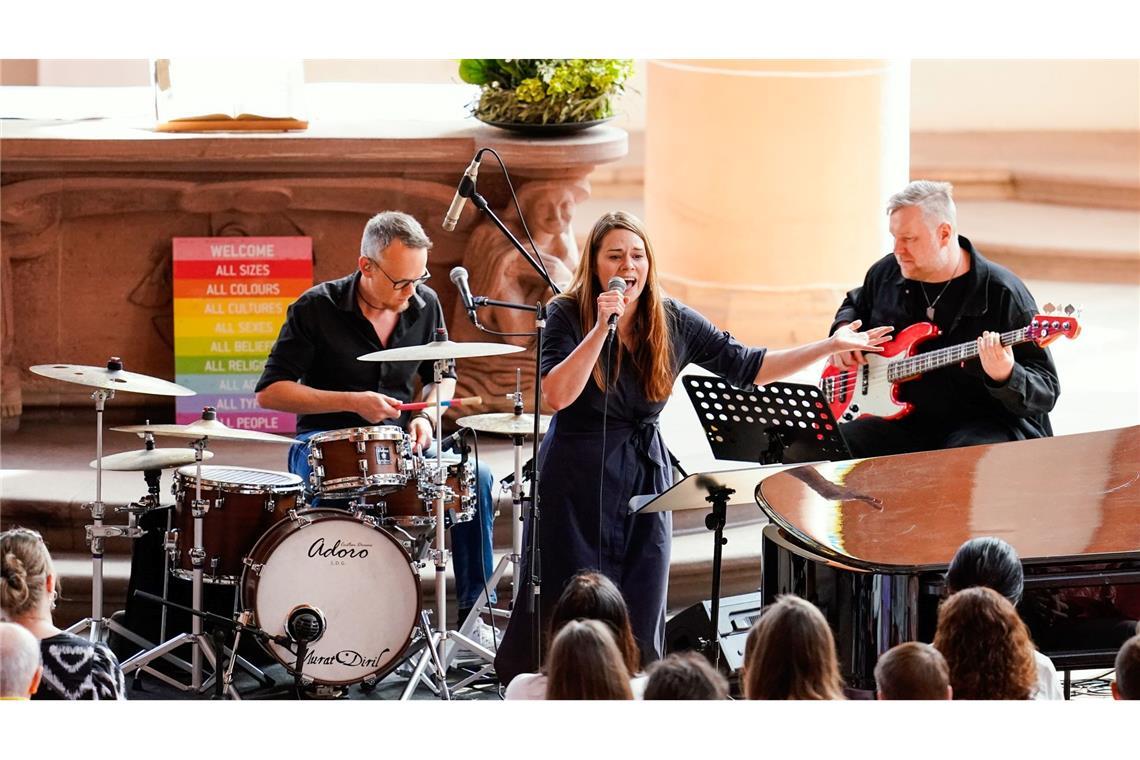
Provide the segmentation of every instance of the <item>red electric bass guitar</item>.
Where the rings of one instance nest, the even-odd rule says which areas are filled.
[[[898,400],[898,384],[917,378],[926,372],[978,357],[976,340],[924,353],[915,353],[918,346],[941,333],[934,323],[922,322],[907,327],[885,344],[881,353],[866,353],[867,364],[850,369],[841,369],[829,363],[823,371],[820,386],[835,418],[840,422],[848,422],[866,416],[894,419],[902,418],[912,411],[914,405]],[[1001,345],[1010,346],[1032,341],[1043,347],[1062,336],[1072,339],[1078,336],[1080,328],[1071,305],[1062,312],[1052,313],[1047,305],[1045,312],[1034,317],[1028,327],[1001,334]]]

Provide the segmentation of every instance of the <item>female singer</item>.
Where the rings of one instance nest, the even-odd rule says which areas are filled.
[[[557,411],[539,452],[541,608],[546,616],[568,580],[582,569],[598,569],[620,587],[629,605],[632,626],[646,665],[660,658],[663,650],[667,584],[670,561],[671,515],[664,513],[629,516],[627,504],[633,495],[660,493],[671,485],[672,475],[667,451],[657,421],[679,372],[690,362],[713,372],[737,387],[765,384],[790,374],[832,354],[851,350],[880,351],[890,327],[859,333],[857,321],[824,340],[783,351],[746,347],[693,310],[663,294],[658,282],[654,254],[642,222],[629,213],[613,211],[595,223],[568,291],[550,302],[540,366],[544,399]],[[507,654],[528,646],[529,622],[514,614],[496,666],[503,683],[518,672]],[[614,276],[625,280],[624,294],[606,288]],[[616,316],[616,336],[611,340],[608,321]],[[525,562],[522,577],[530,577]]]

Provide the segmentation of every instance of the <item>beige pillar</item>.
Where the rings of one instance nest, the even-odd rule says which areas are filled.
[[[667,290],[746,342],[779,347],[823,337],[845,291],[861,282],[867,266],[890,249],[884,206],[887,198],[907,182],[909,147],[908,65],[883,61],[815,61],[721,60],[717,61],[651,61],[648,65],[645,201],[647,222]]]

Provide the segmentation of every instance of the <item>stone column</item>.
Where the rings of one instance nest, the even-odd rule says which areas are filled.
[[[666,290],[748,343],[780,347],[823,337],[846,290],[860,284],[868,265],[891,249],[884,202],[908,180],[909,132],[909,71],[907,65],[883,61],[653,61],[648,64],[645,200],[648,223]]]

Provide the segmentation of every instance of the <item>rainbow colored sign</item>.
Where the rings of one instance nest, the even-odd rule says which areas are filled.
[[[287,307],[312,285],[312,240],[307,237],[225,237],[221,238],[173,238],[175,358],[176,382],[198,391],[198,396],[177,398],[177,424],[185,424],[200,418],[203,406],[214,406],[221,421],[234,428],[290,433],[296,429],[296,415],[260,409],[253,392],[271,348],[286,317]]]

